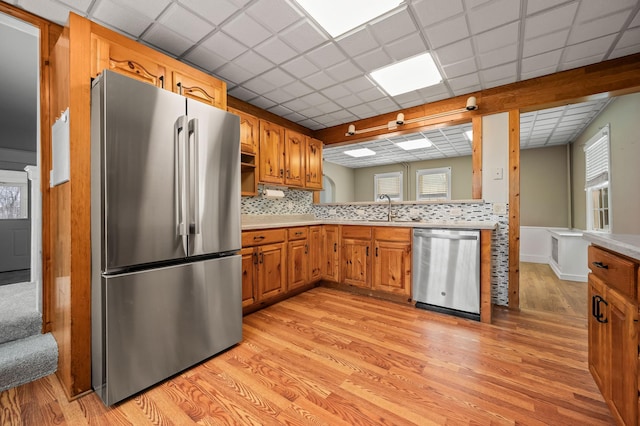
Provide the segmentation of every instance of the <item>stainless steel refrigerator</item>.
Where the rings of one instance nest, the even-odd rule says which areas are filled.
[[[239,117],[224,111],[109,71],[105,71],[93,82],[91,98],[92,342],[92,385],[105,404],[111,405],[238,343],[242,337],[241,280],[240,177]]]

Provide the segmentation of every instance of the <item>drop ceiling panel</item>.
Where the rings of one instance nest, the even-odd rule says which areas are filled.
[[[393,10],[333,39],[292,0],[63,0],[13,0],[18,7],[61,24],[65,23],[69,10],[79,13],[225,80],[232,95],[268,110],[283,113],[289,119],[313,129],[340,124],[386,112],[392,112],[438,100],[640,52],[640,3],[636,0],[526,0],[401,0]],[[367,76],[372,70],[431,50],[445,81],[435,86],[392,97],[380,90]],[[445,142],[451,146],[433,150],[439,155],[460,148],[455,141]],[[296,102],[316,93],[325,100],[312,105],[305,101]],[[551,135],[546,141],[555,144],[556,137]]]

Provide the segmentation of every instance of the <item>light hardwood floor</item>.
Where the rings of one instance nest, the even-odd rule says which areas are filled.
[[[67,401],[54,375],[0,394],[0,425],[168,424],[324,424],[328,425],[415,424],[458,424],[599,425],[613,424],[608,410],[587,369],[587,331],[584,319],[542,313],[514,312],[495,308],[493,324],[483,324],[323,287],[319,287],[245,317],[242,343],[222,354],[112,408],[105,408],[94,393],[72,402]]]
[[[533,311],[553,313],[568,316],[587,318],[587,292],[588,286],[586,282],[581,282],[560,280],[555,274],[549,265],[544,264],[520,262],[520,308]]]

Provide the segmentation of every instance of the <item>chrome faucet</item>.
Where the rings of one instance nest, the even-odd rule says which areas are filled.
[[[379,197],[380,200],[383,200],[385,197],[388,201],[388,221],[391,222],[394,215],[392,214],[391,207],[391,201],[392,201],[389,195],[387,194],[381,194]]]

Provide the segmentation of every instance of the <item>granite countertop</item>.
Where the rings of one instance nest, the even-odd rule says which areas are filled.
[[[582,234],[584,239],[594,244],[640,261],[640,235],[634,234],[608,234],[600,233],[586,232]]]
[[[411,221],[406,221],[398,220],[389,222],[385,220],[360,220],[338,219],[318,219],[311,215],[242,215],[242,230],[253,230],[271,228],[276,228],[327,224],[344,225],[381,226],[418,228],[470,229],[488,229],[493,230],[497,228],[497,222],[493,221],[467,221],[461,220],[445,221],[441,220]]]

